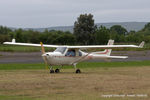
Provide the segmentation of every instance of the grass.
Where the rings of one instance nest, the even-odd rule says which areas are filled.
[[[64,67],[59,74],[49,74],[49,70],[45,70],[44,71],[45,67],[44,63],[34,64],[0,64],[0,100],[121,100],[145,100],[150,99],[149,94],[150,96],[150,61],[131,61],[129,62],[83,62],[78,64],[76,68],[80,68],[82,72],[81,74],[75,74],[74,71],[73,67],[68,66],[64,66]],[[126,94],[124,95],[130,94],[128,95],[134,94],[136,95],[141,94],[148,95],[148,97],[122,97],[124,98],[116,97],[112,97],[108,98],[102,97],[103,94],[106,95],[116,94],[121,95]]]
[[[32,69],[24,70],[25,69],[19,70],[0,70],[0,100],[148,100],[150,99],[149,94],[150,96],[150,68],[148,63],[146,62],[145,66],[137,66],[137,62],[136,64],[127,64],[130,66],[122,67],[118,65],[117,66],[117,67],[112,64],[114,66],[102,66],[98,67],[95,65],[91,66],[91,65],[88,66],[84,69],[81,70],[84,71],[80,74],[76,74],[72,72],[75,70],[69,68],[61,70],[61,73],[57,74],[49,74],[49,72],[50,71],[41,69],[37,70]],[[148,95],[148,97],[125,97],[121,98],[117,97],[113,97],[107,98],[101,96],[104,95],[112,95],[110,94],[127,95],[136,94],[134,95],[143,94]],[[80,65],[84,64],[86,63],[80,63],[82,64]],[[83,67],[81,66],[79,65],[79,67]],[[101,64],[104,65],[104,63]],[[134,65],[134,67],[130,67],[133,66]]]
[[[108,67],[126,67],[129,66],[127,67],[141,66],[139,67],[146,66],[150,66],[150,61],[130,61],[126,62],[82,62],[78,64],[77,65],[78,68],[84,68],[82,69],[87,68],[99,68],[103,67],[101,68],[105,67],[103,68]],[[14,70],[29,69],[45,69],[45,64],[43,63],[29,64],[25,64],[19,63],[21,64],[0,64],[0,70]],[[65,66],[62,68],[67,69],[74,68],[71,66]],[[54,68],[57,67],[59,66],[54,66]]]
[[[33,99],[29,97],[17,96],[13,96],[7,95],[9,96],[5,95],[0,95],[0,100],[33,100]]]

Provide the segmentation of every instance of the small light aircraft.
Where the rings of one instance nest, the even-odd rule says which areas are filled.
[[[16,43],[14,38],[13,40],[12,38],[12,42],[4,42],[4,44],[15,45],[32,46],[41,46],[42,56],[44,60],[45,64],[50,66],[50,73],[58,73],[61,71],[58,69],[53,70],[53,67],[51,67],[55,65],[57,66],[61,66],[61,67],[65,65],[71,65],[75,67],[76,73],[81,73],[80,69],[77,69],[76,66],[78,63],[86,60],[93,59],[99,59],[116,58],[122,59],[129,58],[126,56],[110,56],[111,52],[113,48],[142,48],[144,45],[144,40],[139,46],[135,45],[112,45],[114,44],[114,40],[109,40],[107,45],[95,45],[77,46],[71,46],[65,45],[61,46],[57,45],[43,45],[43,44],[41,41],[40,44],[22,43]],[[91,49],[97,48],[102,49],[106,49],[103,51],[93,52],[87,53],[80,50],[82,49]],[[45,47],[56,48],[56,50],[52,52],[45,52],[44,46]]]

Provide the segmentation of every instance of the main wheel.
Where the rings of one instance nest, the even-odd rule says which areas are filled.
[[[78,69],[77,68],[76,73],[81,73],[80,69]]]
[[[60,71],[61,70],[57,69],[56,68],[55,73],[59,73]]]
[[[54,69],[53,71],[51,68],[50,73],[54,73]]]

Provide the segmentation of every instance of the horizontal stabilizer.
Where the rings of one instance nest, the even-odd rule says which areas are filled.
[[[121,59],[125,59],[129,57],[127,56],[107,56],[107,58],[112,58]]]

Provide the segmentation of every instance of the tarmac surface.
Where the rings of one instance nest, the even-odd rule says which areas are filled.
[[[41,56],[41,52],[0,52],[0,63],[42,63],[43,61],[42,57]],[[115,56],[128,56],[128,58],[126,59],[111,59],[111,61],[137,61],[150,60],[150,52],[149,50],[147,51],[112,51],[112,54],[110,55]],[[92,61],[98,62],[105,61],[107,60],[97,59],[95,60],[90,60],[87,62],[94,62]]]

